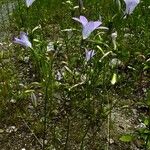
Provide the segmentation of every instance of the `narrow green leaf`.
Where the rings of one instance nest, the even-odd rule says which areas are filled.
[[[128,134],[126,135],[121,136],[119,140],[123,142],[131,142],[133,140],[133,136]]]
[[[111,84],[114,85],[117,81],[117,74],[115,72],[112,77]]]

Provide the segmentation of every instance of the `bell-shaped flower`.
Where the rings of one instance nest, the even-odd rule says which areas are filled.
[[[26,6],[29,7],[30,7],[35,0],[26,0]]]
[[[86,50],[86,61],[88,61],[95,55],[95,51],[93,50],[89,50],[91,51]]]
[[[83,16],[78,17],[80,18],[73,17],[74,20],[80,22],[82,25],[82,33],[83,39],[84,39],[88,38],[93,31],[99,27],[102,23],[101,21],[90,21],[88,22],[87,18]]]
[[[136,6],[140,3],[140,0],[124,0],[126,5],[126,7],[125,14],[126,14],[130,15],[134,10]]]
[[[32,45],[28,38],[27,34],[24,32],[20,32],[20,38],[14,38],[14,43],[16,43],[22,45],[26,47],[32,48]]]

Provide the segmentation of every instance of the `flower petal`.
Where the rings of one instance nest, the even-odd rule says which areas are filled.
[[[86,61],[88,61],[95,55],[95,51],[93,50],[89,50],[91,51],[86,50]]]
[[[25,46],[23,40],[16,38],[14,38],[14,43],[19,44]]]
[[[26,0],[26,3],[27,7],[30,7],[35,0]]]
[[[89,21],[85,18],[87,17],[81,16],[78,18],[74,17],[71,19],[75,19],[74,20],[79,22],[83,25],[81,26],[85,26],[88,22]]]
[[[91,21],[87,23],[83,28],[82,33],[83,39],[85,39],[89,37],[92,31],[93,32],[95,30],[94,23],[95,22]]]
[[[73,18],[76,22],[77,21],[81,23],[83,28],[82,33],[83,39],[84,39],[88,38],[91,33],[92,32],[99,27],[102,23],[99,21],[90,21],[88,22],[87,18],[83,16],[78,17],[80,18],[73,17],[72,20]]]
[[[87,18],[83,16],[80,16],[80,22],[81,22],[84,27],[88,22]]]
[[[29,40],[26,33],[21,31],[20,34],[20,39],[26,41],[28,41]]]
[[[140,0],[124,0],[126,5],[125,15],[126,14],[131,14],[134,10],[136,6],[140,3]]]
[[[32,48],[32,45],[28,38],[26,33],[24,32],[20,32],[20,39],[18,38],[14,38],[14,43],[15,43],[28,47]]]
[[[94,24],[94,30],[98,28],[98,27],[103,23],[99,21],[95,21]]]

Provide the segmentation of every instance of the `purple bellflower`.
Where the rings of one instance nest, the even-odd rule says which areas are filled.
[[[132,13],[137,5],[140,3],[140,0],[124,0],[126,5],[126,7],[125,14],[129,14],[128,15],[132,14]]]
[[[80,22],[82,25],[83,30],[82,28],[82,33],[83,39],[84,39],[88,38],[93,31],[99,27],[102,23],[103,22],[97,21],[91,21],[87,22],[89,21],[85,18],[87,17],[81,16],[79,18],[73,17],[74,20]]]
[[[14,43],[16,43],[22,45],[26,47],[32,48],[32,45],[28,38],[27,34],[24,32],[20,32],[20,38],[14,38]]]
[[[26,3],[27,7],[30,7],[35,0],[26,0]]]
[[[93,50],[89,50],[91,51],[86,50],[86,61],[88,61],[95,55],[95,51]]]

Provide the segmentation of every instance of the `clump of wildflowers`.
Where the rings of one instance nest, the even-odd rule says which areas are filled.
[[[140,0],[124,0],[126,5],[126,7],[125,14],[126,14],[130,15],[134,10],[136,7],[140,2]]]
[[[79,18],[73,17],[74,20],[80,22],[82,25],[82,33],[83,39],[84,39],[88,38],[93,31],[99,27],[102,23],[101,21],[90,21],[88,22],[87,18],[84,16],[80,16]]]
[[[14,38],[14,43],[16,43],[22,45],[26,47],[32,48],[32,45],[28,38],[27,34],[24,32],[20,32],[20,38]]]

